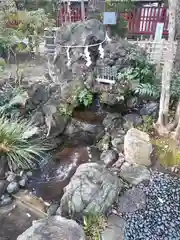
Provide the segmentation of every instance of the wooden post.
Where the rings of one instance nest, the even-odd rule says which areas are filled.
[[[67,3],[67,8],[68,14],[69,22],[71,22],[71,4],[70,0],[68,0]]]
[[[84,23],[85,20],[85,11],[84,0],[81,0],[81,18]]]

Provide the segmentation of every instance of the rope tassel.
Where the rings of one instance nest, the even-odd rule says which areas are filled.
[[[99,50],[100,58],[102,58],[103,60],[104,56],[104,50],[102,46],[102,44],[100,44],[98,50]]]
[[[68,47],[66,51],[68,62],[67,63],[68,68],[71,64],[70,51],[70,47]]]
[[[84,53],[86,61],[87,61],[86,64],[87,67],[89,67],[92,63],[89,51],[88,52],[88,47],[89,46],[85,47]]]
[[[109,37],[107,31],[106,32],[106,37],[105,38],[107,42],[111,42],[112,41]]]

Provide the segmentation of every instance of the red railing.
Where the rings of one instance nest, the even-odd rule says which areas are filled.
[[[68,9],[67,4],[64,4],[63,8],[62,6],[61,8],[58,12],[57,21],[56,19],[57,25],[58,27],[62,25],[63,23],[68,22],[73,22],[80,21],[82,20],[81,15],[81,8],[79,7],[72,7],[68,13]],[[87,9],[85,6],[85,17],[87,17]]]
[[[124,18],[128,21],[128,33],[134,35],[152,35],[154,36],[156,29],[157,24],[158,22],[162,22],[164,23],[164,27],[163,34],[166,35],[168,34],[168,13],[167,8],[163,7],[160,8],[156,7],[142,7],[140,8],[136,8],[132,11],[126,14],[125,14]]]
[[[157,23],[160,22],[164,22],[164,29],[163,34],[166,35],[168,34],[168,11],[166,7],[138,7],[140,8],[136,8],[132,11],[125,13],[120,13],[125,19],[128,23],[128,33],[131,35],[152,35],[154,36],[156,29]],[[57,26],[59,26],[63,23],[67,21],[75,22],[81,20],[81,11],[80,7],[73,7],[70,14],[68,14],[67,7],[66,5],[65,7],[60,9],[58,13],[57,22]],[[87,17],[87,9],[85,6],[85,13]]]

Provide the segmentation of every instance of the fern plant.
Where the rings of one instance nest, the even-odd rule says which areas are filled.
[[[143,97],[152,97],[156,98],[159,97],[160,92],[158,86],[156,86],[156,81],[157,83],[155,72],[155,65],[149,61],[146,55],[142,50],[133,48],[131,48],[125,60],[128,64],[128,65],[131,64],[131,66],[126,68],[121,72],[118,75],[119,80],[123,80],[128,82],[129,84],[128,96],[137,95]]]
[[[140,83],[134,90],[133,92],[137,95],[143,97],[150,96],[148,97],[158,98],[160,96],[160,92],[157,86],[153,85],[149,83],[142,83],[142,84]]]

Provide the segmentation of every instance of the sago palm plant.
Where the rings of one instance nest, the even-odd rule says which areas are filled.
[[[39,139],[32,139],[32,135],[33,137],[37,132],[37,128],[35,127],[30,123],[25,120],[11,120],[1,116],[0,121],[0,155],[5,157],[7,159],[9,167],[12,169],[13,166],[18,167],[24,169],[32,168],[36,162],[37,163],[41,159],[45,150],[47,150],[46,147],[42,146],[42,143],[37,141]]]

